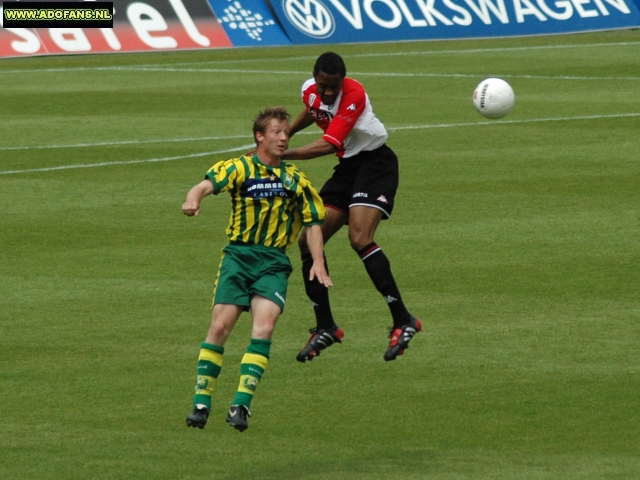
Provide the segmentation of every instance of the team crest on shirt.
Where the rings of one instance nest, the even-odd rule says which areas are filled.
[[[284,177],[282,180],[283,185],[287,188],[291,188],[292,187],[294,183],[294,179],[293,178],[290,174],[286,173],[285,173]]]

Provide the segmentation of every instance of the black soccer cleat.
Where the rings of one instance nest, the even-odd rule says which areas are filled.
[[[410,341],[414,335],[422,330],[422,326],[420,320],[412,316],[410,323],[398,328],[390,327],[390,340],[389,345],[384,355],[384,360],[387,361],[395,360],[399,356],[403,354],[405,349],[407,349]]]
[[[249,409],[243,405],[234,405],[230,407],[226,420],[226,421],[230,426],[241,432],[245,431],[248,427],[247,416],[251,416]]]
[[[305,346],[297,355],[296,360],[303,363],[308,360],[311,361],[315,356],[319,356],[321,351],[336,343],[342,343],[344,336],[344,331],[335,325],[330,329],[320,329],[314,328],[309,330],[311,337]]]
[[[206,406],[202,405],[196,405],[190,415],[186,418],[187,426],[190,427],[196,427],[202,429],[204,428],[207,422],[209,414],[209,410]]]

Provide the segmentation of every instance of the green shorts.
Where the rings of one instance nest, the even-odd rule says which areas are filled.
[[[246,245],[233,243],[226,245],[223,249],[218,275],[214,289],[213,304],[231,304],[249,308],[253,295],[259,295],[273,301],[283,312],[286,299],[288,281],[292,268],[290,261],[284,250],[258,245]]]

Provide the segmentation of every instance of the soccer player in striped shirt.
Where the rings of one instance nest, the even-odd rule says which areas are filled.
[[[388,133],[374,113],[367,93],[359,82],[346,76],[346,69],[343,59],[336,53],[326,52],[316,60],[312,77],[302,85],[303,109],[291,126],[291,136],[315,122],[324,132],[321,138],[300,147],[288,150],[283,154],[285,159],[309,159],[335,153],[339,160],[333,175],[321,189],[320,194],[327,208],[327,221],[321,226],[325,243],[347,223],[350,246],[360,257],[369,276],[389,307],[393,321],[389,336],[390,340],[384,355],[384,361],[394,360],[408,348],[409,342],[422,327],[420,321],[407,311],[393,276],[388,258],[373,238],[380,221],[390,217],[399,180],[397,156],[386,144]],[[315,261],[306,246],[304,232],[299,241],[302,257],[305,288],[314,308],[316,327],[310,330],[311,335],[306,345],[296,357],[299,362],[311,360],[327,347],[343,339],[344,333],[336,324],[331,312],[327,288],[320,282],[309,278],[308,272]]]
[[[313,259],[308,277],[327,288],[333,284],[324,266],[321,224],[325,221],[326,210],[318,193],[305,176],[296,166],[281,160],[289,139],[289,115],[284,108],[272,108],[260,113],[254,120],[253,132],[257,147],[256,154],[218,162],[207,173],[204,180],[189,191],[182,207],[185,216],[198,216],[202,199],[208,195],[229,192],[232,200],[232,208],[227,233],[229,244],[224,247],[214,291],[211,325],[200,351],[197,369],[197,382],[192,411],[187,418],[187,426],[202,428],[206,425],[211,407],[211,396],[222,367],[225,343],[241,313],[250,309],[252,317],[251,341],[240,364],[240,382],[227,417],[228,424],[241,432],[248,428],[247,416],[256,388],[268,365],[272,333],[285,304],[288,278],[293,268],[284,250],[295,242],[302,227],[306,227],[306,243]]]

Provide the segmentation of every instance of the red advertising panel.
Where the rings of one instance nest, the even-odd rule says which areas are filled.
[[[232,43],[213,13],[207,0],[114,0],[114,15],[113,28],[0,28],[0,57],[31,55],[122,52],[232,47]]]

